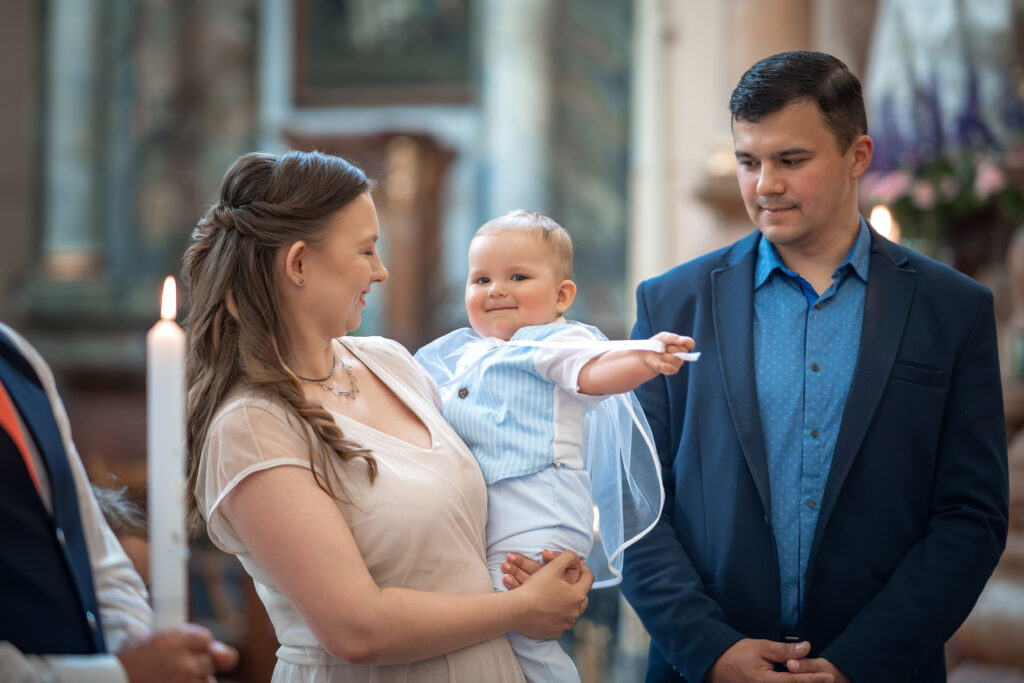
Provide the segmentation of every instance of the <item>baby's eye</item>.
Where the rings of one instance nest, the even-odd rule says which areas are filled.
[[[482,276],[477,278],[472,282],[475,284],[487,284],[491,281],[488,277]]]
[[[529,278],[525,275],[516,273],[518,274],[512,274],[511,279],[514,281],[523,281]]]

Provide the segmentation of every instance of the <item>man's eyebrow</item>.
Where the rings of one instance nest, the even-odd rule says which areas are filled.
[[[791,148],[788,148],[774,153],[770,156],[777,157],[781,157],[803,155],[810,153],[810,150],[798,147]]]
[[[776,151],[775,151],[767,155],[767,158],[781,158],[793,156],[797,156],[809,154],[810,150],[798,147],[794,147]],[[753,154],[744,150],[736,149],[735,154],[736,158],[758,158]]]

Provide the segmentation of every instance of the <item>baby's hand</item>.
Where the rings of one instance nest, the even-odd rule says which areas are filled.
[[[678,352],[691,352],[696,343],[692,338],[665,331],[652,336],[651,341],[658,341],[664,344],[665,348],[663,353],[651,352],[644,352],[643,356],[645,363],[650,370],[656,374],[673,375],[678,372],[684,361],[674,354]]]

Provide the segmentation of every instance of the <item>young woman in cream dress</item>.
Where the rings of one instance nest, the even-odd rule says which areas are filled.
[[[570,553],[562,554],[517,591],[493,593],[484,555],[485,484],[473,456],[439,414],[436,390],[402,346],[384,338],[346,336],[358,327],[367,293],[388,276],[377,252],[378,222],[365,175],[346,161],[320,153],[291,153],[280,156],[250,153],[236,161],[224,178],[219,200],[200,221],[185,257],[185,275],[191,291],[188,368],[189,474],[194,511],[218,546],[238,556],[267,608],[281,646],[273,681],[523,681],[522,674],[504,635],[510,631],[551,639],[573,625],[585,606],[593,575]]]

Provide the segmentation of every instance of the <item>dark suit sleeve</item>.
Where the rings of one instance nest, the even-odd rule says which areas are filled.
[[[672,667],[689,681],[702,681],[708,670],[723,652],[744,636],[726,623],[725,615],[714,600],[705,593],[703,583],[676,532],[673,521],[676,502],[672,462],[675,457],[683,419],[681,398],[677,396],[675,405],[670,399],[666,377],[659,377],[642,385],[636,392],[650,424],[661,463],[665,492],[665,504],[659,521],[649,533],[626,551],[623,573],[622,591],[643,622],[657,648]],[[642,283],[637,291],[637,321],[632,333],[633,338],[648,338],[660,330],[653,330],[645,298],[645,288]],[[649,670],[647,680],[671,680],[670,675],[653,677]]]
[[[1007,530],[1008,487],[1005,430],[992,298],[987,289],[979,301],[971,328],[954,361],[946,407],[941,421],[927,531],[900,563],[878,595],[863,608],[838,637],[821,653],[854,681],[905,681],[938,650],[968,615],[1004,548]]]

